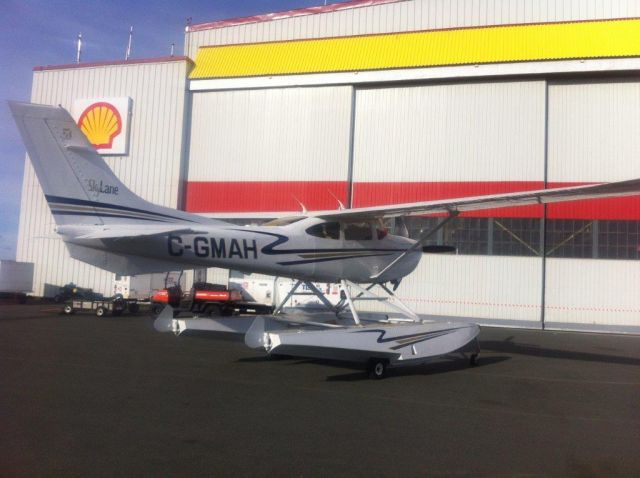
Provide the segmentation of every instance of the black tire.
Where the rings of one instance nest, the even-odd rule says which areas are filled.
[[[66,304],[63,308],[63,313],[67,315],[70,315],[74,313],[74,310],[71,304]]]
[[[383,359],[376,359],[374,358],[369,361],[367,369],[370,378],[379,380],[385,377],[387,373],[388,362]]]
[[[154,315],[158,315],[163,310],[164,306],[160,305],[153,305],[152,308],[152,312]]]
[[[469,359],[469,365],[472,366],[477,366],[479,363],[479,355],[476,353],[475,353],[471,355]]]
[[[100,307],[97,308],[95,313],[97,317],[104,317],[106,313],[106,309],[105,308],[100,306]]]

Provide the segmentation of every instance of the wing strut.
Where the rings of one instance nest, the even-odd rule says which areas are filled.
[[[362,325],[362,320],[387,323],[392,322],[420,322],[419,316],[408,307],[391,291],[384,284],[372,283],[365,288],[361,285],[345,280],[340,280],[342,300],[338,304],[334,305],[326,298],[325,294],[309,281],[298,280],[287,295],[277,306],[272,315],[277,316],[282,313],[285,305],[303,283],[312,292],[306,293],[316,295],[327,309],[334,313],[339,318],[341,313],[348,309],[351,313],[351,317],[356,326]],[[361,319],[355,305],[356,301],[378,301],[404,316],[391,319],[387,316],[383,319],[377,319],[369,317]],[[325,325],[304,320],[303,323],[307,325],[316,325],[326,327],[336,327],[332,325]],[[386,295],[379,295],[371,291],[375,286],[379,286]],[[296,320],[273,318],[277,320],[287,322],[296,323]]]
[[[286,296],[277,306],[273,311],[273,315],[277,315],[282,312],[282,310],[284,307],[286,303],[296,292],[299,287],[303,282],[302,280],[298,280],[294,286]]]
[[[317,296],[318,298],[323,304],[326,307],[330,310],[337,313],[337,309],[313,283],[308,281],[298,280],[294,286],[287,295],[277,306],[273,311],[273,315],[277,315],[281,313],[285,305],[290,298],[295,295],[297,290],[301,284],[305,284],[308,289],[312,291],[311,293]],[[305,294],[310,296],[310,293]]]
[[[372,284],[366,289],[357,284],[346,280],[342,280],[341,285],[346,297],[347,304],[351,312],[356,325],[361,325],[360,319],[357,311],[354,302],[358,300],[372,300],[386,303],[389,307],[403,315],[407,319],[393,319],[396,321],[400,320],[405,321],[416,322],[420,320],[419,316],[404,304],[386,287],[382,284]],[[370,291],[375,285],[379,285],[388,295],[388,297],[380,296]],[[359,294],[353,298],[351,294],[351,289],[355,289]]]
[[[386,266],[383,270],[370,277],[373,281],[374,280],[381,276],[395,265],[399,261],[409,253],[423,246],[423,242],[433,235],[436,232],[453,219],[459,215],[459,211],[451,210],[446,218],[442,219],[436,226],[422,234],[414,244],[407,249]]]

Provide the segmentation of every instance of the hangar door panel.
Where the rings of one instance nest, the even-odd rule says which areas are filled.
[[[571,328],[615,331],[621,329],[640,328],[640,295],[637,290],[640,279],[640,199],[624,198],[553,205],[548,206],[547,258],[545,323],[551,328]],[[559,186],[586,183],[615,181],[640,177],[640,82],[607,80],[598,82],[558,82],[549,85],[549,150],[548,167],[550,184]]]
[[[397,88],[363,89],[356,92],[353,171],[353,206],[361,206],[486,194],[542,188],[544,184],[545,126],[545,82],[521,82],[446,84]],[[458,248],[458,256],[425,256],[415,272],[402,282],[398,294],[420,313],[481,319],[485,323],[505,323],[538,326],[541,318],[542,280],[541,230],[543,209],[537,207],[513,208],[468,214],[454,220],[434,238],[433,242],[451,244]],[[413,236],[433,226],[433,219],[414,218],[406,223]]]
[[[186,206],[187,210],[198,212],[300,211],[297,199],[310,209],[328,209],[337,207],[336,197],[346,202],[352,93],[351,87],[319,87],[194,93]]]
[[[509,82],[502,83],[461,84],[363,90],[357,90],[354,165],[354,198],[358,203],[366,201],[363,188],[356,186],[360,183],[396,183],[399,190],[405,189],[402,185],[421,183],[468,182],[478,183],[543,181],[544,169],[544,82]],[[376,168],[368,167],[373,162]]]

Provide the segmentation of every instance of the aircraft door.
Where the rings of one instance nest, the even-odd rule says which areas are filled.
[[[313,249],[316,261],[309,263],[311,272],[317,275],[325,271],[330,277],[341,276],[343,271],[341,260],[331,260],[335,258],[338,259],[342,251],[342,246],[340,226],[339,222],[323,222],[307,228],[306,232],[313,238]]]
[[[376,257],[376,248],[378,241],[378,230],[373,222],[369,221],[355,221],[341,223],[344,242],[344,247],[348,254],[349,260],[344,261],[344,267],[349,269],[346,274],[351,277],[360,277],[362,282],[366,282],[380,267],[379,261]]]

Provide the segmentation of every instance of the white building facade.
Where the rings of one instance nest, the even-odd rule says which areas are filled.
[[[640,22],[640,4],[630,0],[597,1],[537,0],[361,0],[309,9],[189,26],[185,35],[185,56],[134,62],[39,68],[35,70],[32,101],[69,107],[82,98],[131,97],[129,147],[126,155],[104,157],[120,178],[135,192],[154,202],[199,213],[241,221],[258,221],[298,211],[300,201],[309,209],[335,208],[338,200],[352,207],[640,178]],[[513,208],[463,216],[448,225],[436,240],[458,247],[457,255],[425,256],[417,271],[402,282],[397,294],[418,313],[462,317],[489,325],[640,333],[640,200],[626,199],[543,207]],[[47,287],[72,282],[109,294],[113,290],[114,275],[70,259],[59,239],[48,239],[53,221],[28,161],[23,188],[18,260],[34,262],[36,294],[47,295]],[[414,234],[430,224],[434,218],[414,218],[407,222]],[[228,280],[226,271],[212,270],[196,274],[217,282]]]

